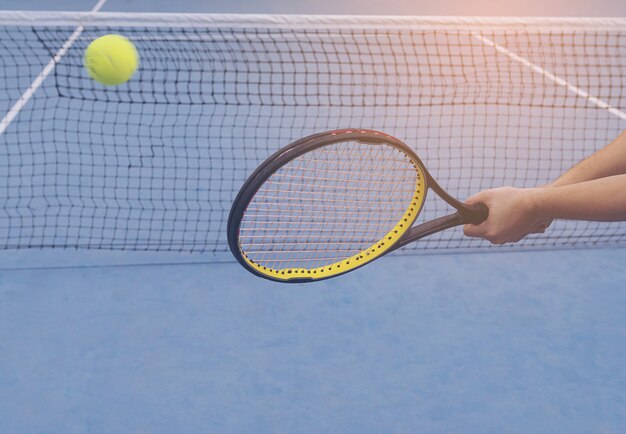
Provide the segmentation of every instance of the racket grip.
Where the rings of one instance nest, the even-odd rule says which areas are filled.
[[[466,223],[473,224],[479,224],[483,222],[487,219],[489,214],[489,210],[486,205],[480,203],[476,203],[478,204],[467,205],[467,210],[463,216]]]

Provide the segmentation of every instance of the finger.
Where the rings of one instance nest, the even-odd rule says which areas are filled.
[[[481,203],[487,204],[487,199],[490,195],[488,190],[484,190],[471,196],[465,200],[465,204],[472,205],[472,204]]]
[[[551,225],[552,221],[546,221],[533,226],[533,227],[529,233],[545,233],[546,229]]]
[[[533,227],[529,232],[530,233],[544,233],[546,229],[546,228],[545,224],[541,224]]]
[[[483,235],[484,231],[482,230],[481,225],[466,224],[463,229],[464,233],[465,236],[470,237],[483,237]]]

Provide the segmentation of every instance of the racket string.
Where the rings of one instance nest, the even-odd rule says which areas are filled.
[[[255,263],[271,268],[317,268],[351,257],[366,249],[386,235],[402,217],[413,200],[418,174],[409,157],[395,147],[382,144],[366,144],[358,142],[342,142],[316,150],[292,160],[267,179],[251,201],[241,222],[239,239],[242,252]]]

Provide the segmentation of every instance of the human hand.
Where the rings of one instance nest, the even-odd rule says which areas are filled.
[[[550,226],[552,219],[541,202],[541,188],[526,188],[502,187],[483,191],[467,199],[466,204],[483,203],[489,208],[489,218],[479,225],[465,225],[464,232],[466,236],[483,238],[495,244],[502,244],[519,241],[532,233],[543,233]]]

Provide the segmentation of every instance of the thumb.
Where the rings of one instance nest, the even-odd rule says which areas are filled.
[[[483,204],[487,205],[491,196],[489,190],[485,190],[471,196],[465,200],[465,204],[471,205],[479,203],[483,203]]]
[[[482,237],[483,231],[480,225],[466,224],[463,229],[464,235],[468,237]]]
[[[489,209],[492,202],[493,194],[492,190],[484,190],[480,192],[471,196],[464,201],[466,205],[474,206],[480,204]],[[489,217],[490,213],[488,213],[486,219],[480,223],[469,223],[473,226],[480,226],[490,221]]]
[[[463,231],[465,236],[472,237],[482,238],[484,236],[489,219],[488,217],[487,220],[477,225],[473,224],[465,224]],[[473,205],[479,203],[486,204],[484,205],[489,206],[489,202],[490,196],[489,190],[484,190],[484,191],[477,193],[466,199],[465,204],[469,205]]]
[[[531,229],[529,233],[537,234],[542,233],[544,233],[546,229],[546,225],[544,224],[538,224]]]

